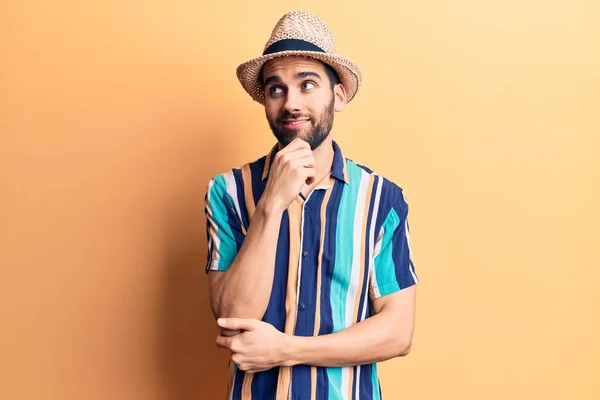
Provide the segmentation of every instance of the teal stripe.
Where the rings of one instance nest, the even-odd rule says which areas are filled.
[[[342,373],[342,367],[327,367],[327,373],[329,385],[328,394],[328,400],[341,400],[343,399],[341,391]]]
[[[384,233],[382,240],[380,253],[374,258],[374,266],[376,274],[377,284],[381,297],[399,290],[397,279],[395,272],[396,270],[393,258],[393,238],[394,232],[399,225],[400,219],[393,207],[383,223]]]
[[[337,218],[335,260],[333,278],[331,284],[331,290],[330,299],[332,312],[333,332],[337,332],[346,328],[345,323],[346,317],[345,313],[347,296],[351,274],[353,253],[354,219],[362,169],[347,161],[350,184],[344,188],[340,201]],[[341,389],[347,390],[341,387],[342,383],[342,368],[330,368],[326,369],[329,379],[329,393],[332,399],[341,398]]]
[[[372,367],[372,376],[373,400],[381,400],[380,393],[379,382],[377,374],[377,364],[373,362]]]
[[[233,233],[229,224],[227,207],[231,206],[226,202],[229,195],[226,189],[226,182],[223,175],[217,175],[214,179],[214,183],[211,189],[209,199],[213,214],[213,218],[217,226],[217,234],[220,240],[219,246],[216,251],[219,257],[218,270],[226,270],[235,258],[237,254],[237,247]]]

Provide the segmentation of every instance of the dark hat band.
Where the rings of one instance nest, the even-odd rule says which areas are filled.
[[[299,39],[283,39],[272,44],[263,52],[263,56],[264,55],[285,51],[313,51],[317,52],[326,53],[324,50],[317,46],[312,43]]]

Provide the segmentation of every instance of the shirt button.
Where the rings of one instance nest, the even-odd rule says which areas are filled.
[[[305,304],[302,302],[300,302],[298,308],[301,311],[305,310]]]
[[[307,258],[309,254],[309,253],[308,251],[304,251],[303,254],[303,258]]]

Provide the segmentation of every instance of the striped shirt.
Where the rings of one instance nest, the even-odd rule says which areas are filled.
[[[408,207],[402,189],[389,180],[344,157],[338,144],[333,140],[334,156],[331,173],[322,180],[306,198],[300,194],[282,215],[276,253],[274,277],[270,299],[263,320],[289,335],[305,336],[324,335],[340,331],[373,315],[371,301],[418,283],[409,242]],[[362,400],[381,399],[381,390],[376,363],[350,367],[315,367],[304,365],[276,368],[254,374],[247,374],[230,362],[229,398],[235,400],[335,399]],[[205,209],[208,245],[207,270],[225,271],[234,260],[243,242],[257,204],[265,188],[272,160],[277,150],[275,145],[267,155],[255,161],[213,177],[208,184]]]

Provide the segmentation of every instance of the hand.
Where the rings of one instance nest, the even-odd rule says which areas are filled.
[[[267,323],[254,319],[228,318],[226,319],[222,318],[218,320],[219,326],[230,331],[244,331],[236,336],[228,336],[219,335],[216,340],[217,347],[228,349],[232,352],[231,360],[237,364],[240,369],[249,373],[254,373],[264,371],[283,364],[285,360],[285,356],[284,351],[285,347],[284,343],[286,335]]]
[[[274,201],[278,209],[283,210],[287,208],[301,192],[305,184],[310,185],[314,179],[316,174],[316,162],[309,144],[304,140],[297,138],[284,148],[275,154],[269,174],[263,197]]]

